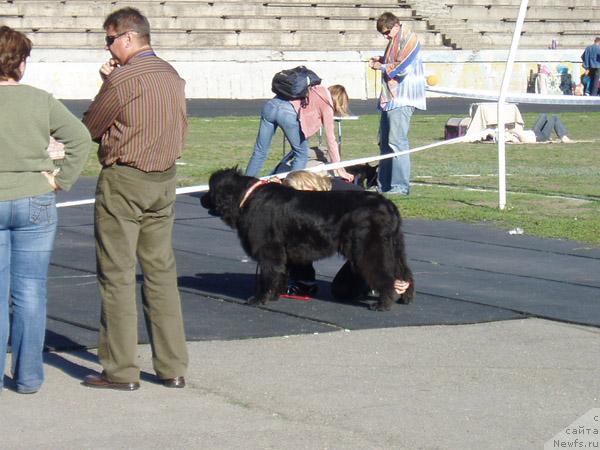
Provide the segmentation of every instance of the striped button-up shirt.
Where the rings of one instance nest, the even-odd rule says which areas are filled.
[[[185,83],[171,65],[157,57],[152,50],[145,50],[131,57],[124,66],[116,68],[105,80],[98,94],[85,114],[83,121],[88,128],[93,139],[100,144],[98,154],[99,160],[104,168],[117,163],[133,167],[146,172],[164,171],[170,168],[181,155],[184,145],[187,128],[186,108],[184,87]]]

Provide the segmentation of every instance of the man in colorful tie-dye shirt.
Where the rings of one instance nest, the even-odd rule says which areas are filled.
[[[379,108],[381,112],[380,129],[380,153],[385,154],[409,150],[408,134],[411,118],[415,108],[426,110],[425,89],[425,81],[419,43],[417,35],[402,25],[394,14],[387,12],[378,17],[377,30],[389,41],[383,56],[371,58],[369,65],[372,69],[381,71],[382,81],[382,89],[379,101]],[[410,191],[410,156],[408,154],[380,161],[378,180],[378,188],[380,192],[395,193],[408,195]]]

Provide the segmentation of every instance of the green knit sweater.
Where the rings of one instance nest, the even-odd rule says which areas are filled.
[[[91,138],[85,126],[49,93],[32,86],[20,85],[0,85],[0,201],[11,200],[42,194],[53,191],[42,172],[47,171],[52,172],[56,167],[46,151],[50,135],[65,145],[65,158],[55,179],[58,186],[64,190],[69,190],[77,179],[87,159],[91,146]]]

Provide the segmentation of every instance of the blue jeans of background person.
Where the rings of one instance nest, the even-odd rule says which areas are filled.
[[[380,121],[380,155],[409,150],[408,131],[409,133],[410,122],[414,109],[412,106],[403,106],[387,111],[382,111]],[[386,159],[380,161],[378,175],[378,187],[380,192],[398,193],[408,195],[410,191],[410,173],[411,169],[410,154],[404,155]]]
[[[593,68],[589,69],[589,75],[591,79],[591,83],[590,94],[591,96],[595,96],[598,95],[598,85],[600,81],[600,68]]]
[[[561,121],[556,115],[553,115],[548,118],[547,113],[541,113],[538,118],[535,125],[534,124],[533,130],[536,136],[536,140],[539,142],[545,142],[551,140],[551,133],[554,131],[557,135],[560,139],[567,134],[567,129]]]
[[[300,170],[305,168],[308,160],[309,143],[301,131],[298,115],[290,102],[276,97],[267,102],[264,106],[261,113],[260,126],[253,154],[246,170],[246,175],[258,177],[269,152],[272,142],[273,137],[278,127],[282,129],[292,148],[294,154],[294,158],[292,164],[292,170]]]
[[[10,328],[12,355],[12,373],[18,392],[27,393],[37,391],[43,383],[44,377],[42,356],[46,324],[46,285],[48,269],[57,225],[55,194],[51,193],[9,201],[0,201],[0,375],[0,388],[2,388],[9,334],[9,299],[12,295],[12,320]]]

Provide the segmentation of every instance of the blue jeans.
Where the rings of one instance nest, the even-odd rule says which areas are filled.
[[[538,142],[546,142],[551,140],[551,135],[553,131],[555,132],[560,139],[568,133],[566,128],[558,116],[554,115],[548,117],[547,113],[541,113],[533,128],[534,133]]]
[[[309,143],[302,133],[297,113],[292,105],[289,101],[275,97],[267,102],[262,109],[259,129],[253,154],[246,170],[246,175],[255,177],[259,176],[272,144],[272,140],[278,126],[282,129],[291,146],[294,157],[292,164],[292,170],[300,170],[305,168],[308,160]]]
[[[12,376],[16,383],[17,391],[24,393],[37,391],[43,383],[44,377],[42,356],[46,324],[46,281],[57,224],[55,193],[51,193],[9,201],[0,201],[0,375],[0,388],[2,388],[9,334],[9,299],[12,295],[12,323],[10,327],[12,354]]]
[[[382,111],[380,121],[380,155],[409,150],[409,146],[408,135],[410,122],[414,109],[412,106],[403,106],[387,111]],[[380,192],[400,193],[408,195],[410,191],[410,173],[411,169],[410,154],[404,155],[386,159],[380,161],[378,173],[378,188]]]

